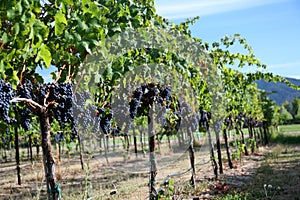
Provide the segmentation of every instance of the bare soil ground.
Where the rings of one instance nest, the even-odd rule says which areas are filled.
[[[299,200],[300,194],[300,144],[296,145],[272,145],[265,147],[260,147],[256,153],[249,156],[245,156],[239,161],[234,161],[234,169],[229,169],[226,160],[223,161],[224,171],[216,180],[209,159],[209,151],[199,151],[196,155],[196,162],[200,162],[196,167],[196,183],[195,188],[191,187],[189,183],[191,172],[187,172],[178,176],[171,178],[172,182],[166,187],[160,185],[168,175],[182,172],[189,168],[189,159],[187,154],[174,153],[171,160],[167,151],[158,155],[159,162],[159,167],[157,177],[157,187],[166,192],[162,199],[220,199],[225,196],[232,200],[236,195],[238,200],[244,197],[248,199],[284,199]],[[69,160],[65,156],[57,169],[63,193],[63,199],[86,199],[93,197],[92,199],[131,199],[133,200],[148,199],[148,188],[149,176],[147,170],[147,155],[136,158],[133,156],[126,162],[124,162],[124,156],[111,158],[110,165],[107,164],[103,155],[97,155],[91,156],[87,166],[82,170],[79,162],[78,155]],[[46,187],[44,181],[44,177],[43,166],[41,160],[37,160],[32,164],[28,161],[21,162],[22,180],[22,185],[18,187],[16,176],[15,164],[11,162],[0,164],[0,199],[46,199]],[[166,195],[168,189],[170,196]],[[89,160],[86,156],[85,161]]]

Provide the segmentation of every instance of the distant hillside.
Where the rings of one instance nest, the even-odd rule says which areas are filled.
[[[290,88],[283,83],[266,82],[263,80],[259,80],[261,81],[256,81],[259,89],[265,90],[267,92],[277,91],[276,92],[269,95],[269,98],[275,101],[277,105],[281,105],[283,103],[287,100],[290,102],[297,96],[300,97],[300,90],[295,90]],[[296,85],[300,85],[300,80],[298,79],[287,78],[290,82]]]

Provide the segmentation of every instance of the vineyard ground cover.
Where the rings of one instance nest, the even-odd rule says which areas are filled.
[[[288,199],[299,200],[300,194],[300,143],[295,143],[300,136],[300,129],[297,130],[298,125],[291,125],[287,127],[283,126],[281,130],[291,130],[278,133],[280,136],[272,140],[272,144],[266,147],[260,147],[258,152],[249,156],[243,158],[242,162],[238,162],[234,161],[234,170],[229,169],[227,163],[224,162],[225,169],[224,174],[220,176],[218,180],[215,180],[204,175],[204,179],[199,177],[199,172],[209,173],[204,169],[199,169],[197,174],[198,176],[198,186],[196,189],[188,187],[186,181],[179,184],[177,190],[184,199],[220,199],[224,200],[231,199],[261,199],[284,200]]]
[[[245,192],[249,194],[249,199],[271,199],[273,200],[280,199],[284,200],[285,199],[299,200],[300,196],[300,144],[281,144],[279,143],[268,148],[261,163],[254,176],[244,187]],[[298,138],[300,134],[298,131]]]
[[[190,172],[182,176],[173,178],[175,182],[174,192],[178,198],[191,199],[195,198],[206,199],[231,199],[234,197],[252,199],[296,199],[300,196],[298,188],[300,188],[300,144],[287,144],[293,139],[285,140],[284,136],[294,139],[300,137],[300,129],[297,130],[298,124],[291,127],[282,126],[279,130],[290,130],[280,133],[281,137],[274,138],[271,145],[267,147],[260,147],[258,152],[252,155],[243,157],[242,162],[234,161],[235,169],[230,169],[224,159],[224,174],[220,176],[216,181],[210,164],[202,165],[196,167],[197,180],[195,189],[189,186],[188,181],[190,177]],[[148,194],[148,173],[126,172],[109,168],[105,161],[104,156],[95,151],[91,156],[89,164],[90,170],[86,171],[81,170],[80,162],[77,154],[72,152],[69,161],[66,152],[62,157],[58,171],[60,171],[61,177],[61,183],[64,199],[82,199],[87,196],[87,193],[97,199],[146,199]],[[17,186],[16,174],[15,167],[13,162],[1,163],[0,174],[1,178],[0,183],[0,199],[44,199],[46,193],[45,188],[43,167],[41,160],[36,160],[33,164],[25,157],[21,164],[22,179],[23,183],[21,186]],[[183,171],[189,167],[188,154],[170,165],[160,168],[158,176],[158,184],[169,174]],[[140,155],[136,160],[133,155],[128,164],[134,165],[144,159]],[[122,157],[110,157],[110,161],[121,164]],[[25,155],[28,149],[22,149]],[[88,156],[85,156],[85,160],[88,161]],[[167,149],[161,151],[167,153]],[[201,158],[197,157],[196,162]],[[202,155],[203,158],[208,155]],[[165,159],[166,164],[169,161]],[[222,152],[224,156],[226,152]]]

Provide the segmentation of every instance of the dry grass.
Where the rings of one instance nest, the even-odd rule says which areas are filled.
[[[172,178],[174,183],[161,189],[170,190],[174,199],[191,199],[195,198],[206,199],[244,199],[247,195],[247,199],[292,199],[296,200],[299,196],[300,180],[300,145],[291,145],[279,144],[265,148],[260,146],[258,153],[242,158],[242,162],[234,161],[235,169],[229,169],[227,163],[224,161],[224,174],[219,176],[219,180],[215,180],[211,164],[200,165],[196,167],[196,183],[195,187],[191,187],[189,183],[191,173],[189,172],[181,176]],[[81,170],[81,168],[78,155],[71,155],[72,159],[68,161],[67,156],[62,156],[62,161],[60,162],[59,173],[64,200],[83,199],[88,199],[88,196],[98,200],[119,199],[148,199],[148,168],[139,171],[129,170],[135,167],[144,167],[148,165],[139,165],[148,162],[148,156],[144,157],[142,153],[136,158],[134,154],[128,155],[129,160],[126,160],[123,154],[113,155],[110,159],[110,166],[106,162],[104,156],[95,152],[89,157],[85,155],[86,168],[89,163],[89,170]],[[21,161],[22,183],[21,187],[17,185],[16,172],[14,163],[1,163],[0,173],[1,177],[0,184],[0,199],[45,199],[46,192],[45,189],[43,166],[41,160],[36,160],[33,165],[28,161]],[[157,176],[157,189],[167,175],[181,172],[190,167],[188,153],[179,152],[176,148],[171,150],[166,147],[161,146],[161,152],[157,154],[158,164],[159,168]],[[204,148],[196,152],[196,162],[204,162],[209,160],[209,151]],[[224,157],[227,155],[223,152]]]

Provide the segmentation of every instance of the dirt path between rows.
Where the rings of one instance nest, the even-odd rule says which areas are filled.
[[[230,194],[232,198],[237,195],[240,200],[242,196],[248,199],[280,199],[299,200],[300,194],[300,145],[272,145],[267,147],[260,147],[256,153],[249,156],[243,156],[241,161],[234,161],[234,169],[230,169],[224,159],[224,174],[219,175],[217,181],[214,177],[213,170],[209,158],[209,153],[205,151],[199,153],[196,161],[200,164],[196,166],[196,185],[194,189],[188,184],[192,173],[188,172],[171,178],[172,181],[168,187],[160,187],[160,183],[162,183],[168,175],[182,172],[189,168],[189,160],[188,155],[181,155],[175,160],[168,160],[168,157],[161,156],[157,179],[157,189],[162,189],[167,197],[166,192],[168,189],[172,199],[217,199]],[[108,166],[103,157],[94,156],[90,161],[89,171],[81,171],[78,159],[70,160],[69,164],[65,159],[61,164],[61,185],[63,193],[63,199],[81,199],[91,197],[94,199],[131,199],[133,200],[148,199],[148,183],[149,179],[146,166],[141,164],[147,162],[147,157],[132,158],[125,164],[120,157],[115,159],[112,166]],[[41,163],[37,162],[32,165],[24,165],[22,172],[23,186],[17,186],[15,173],[9,164],[1,168],[0,193],[0,199],[44,199],[46,193],[45,189],[43,168]],[[131,170],[139,168],[141,170]]]

